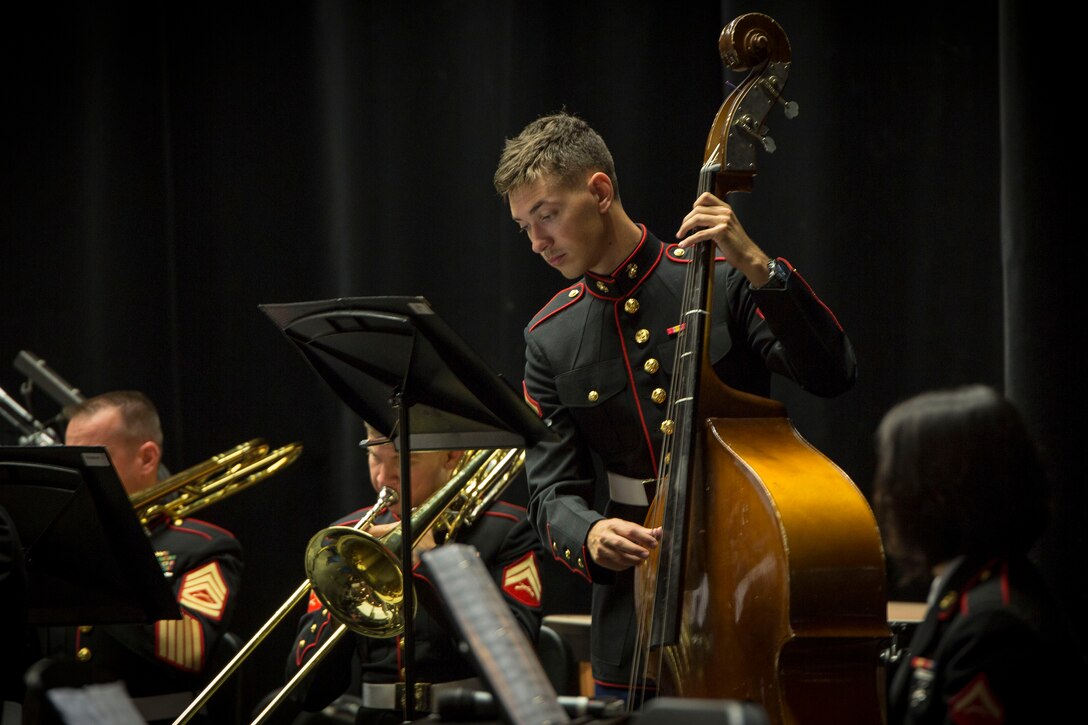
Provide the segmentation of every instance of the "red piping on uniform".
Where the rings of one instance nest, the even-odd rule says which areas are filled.
[[[618,301],[613,305],[617,334],[621,348],[631,390],[631,394],[638,412],[639,420],[647,446],[651,462],[652,470],[657,471],[656,455],[654,454],[652,441],[646,425],[634,378],[629,361],[626,345],[624,341],[620,324],[620,305]]]
[[[778,257],[776,261],[783,263],[790,271],[792,275],[797,277],[806,288],[814,299],[819,303],[833,320],[839,331],[844,330],[834,314],[815,293],[800,273],[796,271],[788,261]]]
[[[488,511],[483,515],[488,516],[494,516],[508,519],[515,522],[519,521],[518,517],[511,514],[496,512]]]
[[[542,408],[538,401],[536,401],[529,393],[525,382],[523,378],[522,384],[523,396],[526,401],[535,411],[539,418],[543,418]]]
[[[571,571],[584,577],[589,582],[593,582],[588,572],[588,563],[587,566],[587,570],[583,571],[573,567],[554,551],[553,552],[553,558],[563,564]],[[589,558],[583,543],[582,550],[583,561],[588,562]],[[548,540],[550,541],[554,541],[550,533],[550,522],[547,526]]]
[[[307,654],[318,645],[322,635],[329,624],[331,615],[330,614],[318,629],[313,642],[308,644],[304,647],[299,648],[296,658],[296,666],[301,666]]]
[[[1003,562],[1001,572],[1001,586],[1002,602],[1007,605],[1010,599],[1010,584],[1008,568],[1008,562]]]
[[[535,322],[528,330],[532,331],[543,322],[584,297],[585,287],[584,282],[580,282],[556,293],[547,304],[550,304],[554,300],[564,294],[569,295],[570,290],[582,288],[582,292],[576,296],[572,298],[567,302]]]

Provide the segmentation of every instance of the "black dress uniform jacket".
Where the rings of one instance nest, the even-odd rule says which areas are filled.
[[[611,473],[638,479],[655,478],[661,441],[660,425],[666,414],[685,276],[690,254],[674,245],[665,245],[643,229],[643,238],[631,256],[608,277],[587,273],[580,281],[558,293],[525,327],[526,357],[524,395],[559,439],[528,448],[526,464],[530,491],[529,515],[555,558],[574,572],[593,582],[591,644],[594,678],[605,684],[627,686],[634,634],[633,570],[616,573],[592,565],[584,547],[589,527],[603,517],[619,517],[643,524],[648,508],[611,501],[605,489],[597,496],[596,461]],[[790,378],[814,394],[830,398],[851,388],[856,378],[856,362],[850,342],[832,313],[785,260],[779,260],[775,279],[755,291],[742,273],[720,258],[715,264],[709,357],[722,380],[731,387],[765,397],[769,394],[771,372]]]
[[[43,631],[45,654],[86,662],[90,667],[123,679],[129,693],[140,706],[142,698],[182,692],[196,693],[207,676],[205,667],[231,622],[243,568],[242,546],[230,531],[192,517],[178,522],[160,518],[149,523],[150,540],[164,574],[170,581],[183,618],[177,620],[161,620],[149,625],[100,625],[77,627],[50,627]]]
[[[898,660],[889,691],[889,725],[1035,723],[1058,723],[1076,720],[1085,669],[1083,654],[1076,650],[1070,624],[1034,566],[1025,558],[960,563],[940,585],[922,623],[916,629],[906,653]]]
[[[469,526],[455,532],[456,541],[475,547],[527,637],[536,644],[542,615],[542,583],[539,571],[540,542],[527,520],[525,508],[497,500]],[[349,632],[324,658],[292,693],[291,698],[305,710],[317,711],[348,690],[352,683],[353,656],[364,683],[394,683],[403,681],[403,660],[402,637],[373,638]],[[418,683],[448,682],[476,677],[477,673],[471,660],[460,652],[455,630],[443,611],[438,592],[426,576],[424,567],[417,565],[413,571],[417,605],[413,626],[413,680]],[[290,680],[339,625],[311,591],[307,612],[302,616],[293,651],[288,658],[285,677]],[[363,508],[336,522],[336,526],[353,526],[370,510]],[[377,516],[375,524],[392,523],[401,519],[392,510]],[[435,543],[444,543],[439,532]]]
[[[14,521],[4,507],[0,505],[0,619],[6,626],[6,643],[3,657],[0,657],[0,709],[5,701],[22,702],[24,694],[24,672],[38,657],[38,642],[28,624],[28,591],[29,585],[23,548]]]

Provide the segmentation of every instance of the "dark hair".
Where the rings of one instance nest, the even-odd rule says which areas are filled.
[[[933,566],[961,555],[979,559],[1026,552],[1041,535],[1049,517],[1050,488],[1035,446],[1017,409],[1005,397],[986,385],[970,385],[953,389],[926,392],[901,402],[889,410],[878,425],[875,438],[877,457],[874,492],[874,508],[882,527],[888,552],[901,566],[905,580],[928,576]]]
[[[615,197],[619,198],[618,182],[612,156],[602,138],[582,119],[565,111],[535,119],[514,138],[507,139],[493,180],[496,192],[505,199],[510,191],[548,176],[568,188],[583,182],[585,173],[600,171],[608,175],[612,183]]]
[[[120,390],[105,393],[89,398],[77,404],[65,407],[62,412],[65,419],[70,421],[73,417],[94,415],[102,410],[113,408],[119,410],[124,426],[124,433],[133,440],[142,441],[151,440],[161,447],[163,443],[163,435],[159,416],[154,405],[146,395],[138,391],[128,390]]]

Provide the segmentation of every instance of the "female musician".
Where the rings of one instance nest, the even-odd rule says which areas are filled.
[[[1061,722],[1075,709],[1074,688],[1083,684],[1084,660],[1072,646],[1072,629],[1027,553],[1047,523],[1050,503],[1048,482],[1018,410],[989,386],[970,385],[954,389],[926,392],[900,403],[886,413],[876,432],[875,508],[884,530],[889,555],[901,562],[906,578],[933,577],[927,612],[890,682],[889,724]]]

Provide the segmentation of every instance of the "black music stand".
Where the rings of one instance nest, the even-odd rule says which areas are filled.
[[[71,625],[150,622],[181,617],[175,597],[103,446],[0,446],[0,504],[10,513],[23,547],[28,579],[28,623],[32,625]]]
[[[481,674],[491,689],[503,723],[514,725],[534,725],[538,723],[568,723],[571,719],[559,702],[558,695],[529,640],[507,605],[474,546],[452,543],[424,552],[421,557],[442,596],[447,611]],[[440,703],[439,716],[445,716]]]
[[[519,394],[492,370],[435,312],[424,297],[359,297],[295,303],[259,305],[321,377],[354,412],[390,438],[401,455],[401,504],[403,592],[411,592],[412,567],[411,503],[409,453],[413,450],[444,450],[522,447],[555,437]],[[411,617],[405,617],[405,721],[414,719],[413,632]]]

